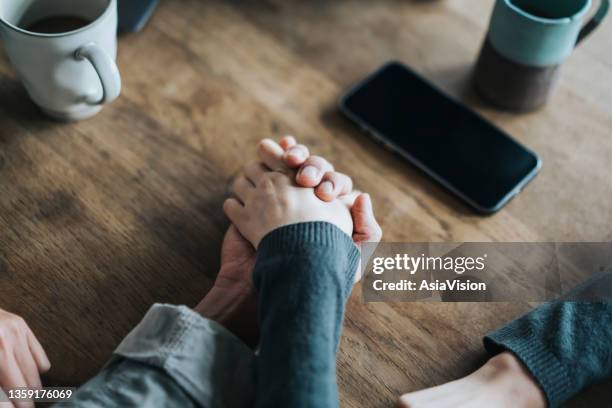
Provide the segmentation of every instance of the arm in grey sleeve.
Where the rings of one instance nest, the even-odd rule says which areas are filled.
[[[136,406],[159,407],[163,406],[236,408],[250,406],[253,401],[253,373],[254,355],[252,350],[219,324],[203,317],[185,306],[154,304],[143,319],[118,346],[111,361],[98,374],[79,389],[66,405],[72,407],[115,407]]]

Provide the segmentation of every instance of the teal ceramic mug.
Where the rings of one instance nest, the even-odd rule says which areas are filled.
[[[592,6],[592,0],[496,0],[490,22],[489,29],[477,62],[474,75],[477,90],[483,97],[499,107],[520,111],[533,110],[543,105],[549,97],[558,81],[561,64],[566,60],[577,44],[592,32],[606,15],[609,7],[609,0],[601,0],[598,10],[588,22],[583,25],[586,16]]]

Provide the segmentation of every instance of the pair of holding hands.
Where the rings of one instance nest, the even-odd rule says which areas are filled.
[[[311,156],[307,147],[297,143],[293,137],[288,136],[281,139],[278,143],[269,139],[262,140],[257,148],[259,161],[246,165],[242,174],[235,179],[232,189],[234,196],[224,202],[224,211],[232,222],[224,238],[221,253],[221,267],[213,287],[204,298],[194,309],[205,317],[220,323],[251,346],[257,345],[259,333],[257,323],[257,302],[255,290],[252,283],[252,273],[256,259],[256,249],[265,235],[277,228],[295,223],[315,221],[327,221],[337,226],[350,236],[358,246],[363,242],[377,242],[381,239],[382,231],[374,216],[372,205],[369,195],[353,191],[353,184],[351,178],[334,170],[333,165],[320,156]]]

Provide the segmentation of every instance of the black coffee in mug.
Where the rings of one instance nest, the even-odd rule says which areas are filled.
[[[78,17],[63,15],[47,17],[27,25],[24,29],[31,32],[47,34],[57,34],[77,30],[90,24],[91,22],[85,19]]]

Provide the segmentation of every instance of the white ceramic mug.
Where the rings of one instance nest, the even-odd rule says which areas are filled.
[[[121,79],[115,62],[117,46],[117,7],[116,0],[0,0],[0,31],[6,51],[9,57],[31,98],[47,114],[60,120],[78,120],[92,116],[99,112],[103,105],[117,98],[121,89]],[[87,24],[72,31],[56,33],[43,33],[28,31],[27,27],[38,21],[48,18],[61,16],[76,17],[87,21]]]

